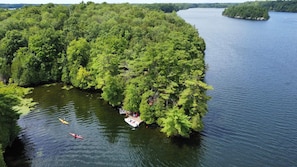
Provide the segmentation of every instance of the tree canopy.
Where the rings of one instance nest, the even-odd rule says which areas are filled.
[[[142,119],[147,123],[156,123],[163,127],[162,131],[169,136],[182,136],[187,137],[194,131],[200,131],[202,127],[202,118],[207,110],[207,101],[210,97],[206,96],[206,91],[212,88],[204,82],[204,77],[206,68],[204,60],[205,43],[194,27],[187,23],[174,12],[170,13],[149,9],[143,6],[124,4],[97,4],[90,2],[82,3],[76,5],[68,6],[49,4],[37,6],[27,6],[10,12],[0,11],[1,22],[0,27],[0,69],[3,77],[10,78],[11,82],[23,86],[53,82],[62,82],[73,85],[82,89],[96,89],[102,91],[102,98],[107,101],[113,106],[121,106],[125,109],[134,112],[139,112]]]
[[[17,120],[22,112],[27,112],[33,103],[29,103],[33,100],[31,99],[25,99],[24,96],[29,93],[31,89],[27,88],[21,88],[14,84],[6,85],[1,82],[0,83],[0,135],[0,166],[5,166],[5,164],[2,155],[2,149],[5,149],[14,139],[17,135],[19,129],[17,125]]]

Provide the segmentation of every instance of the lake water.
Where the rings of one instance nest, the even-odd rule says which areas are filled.
[[[297,166],[297,24],[297,14],[270,12],[270,20],[261,22],[232,19],[220,15],[223,9],[188,9],[190,10],[179,11],[178,15],[197,28],[201,36],[205,39],[207,47],[205,58],[209,68],[206,75],[206,82],[213,86],[214,90],[207,92],[213,98],[209,102],[209,112],[204,119],[205,128],[201,135],[188,140],[174,139],[169,139],[157,129],[143,126],[134,130],[125,123],[122,116],[113,108],[100,99],[98,93],[83,92],[76,89],[66,90],[61,90],[61,85],[49,86],[43,86],[36,88],[31,96],[39,103],[36,109],[27,115],[20,118],[18,122],[22,128],[18,142],[14,144],[6,157],[10,166],[54,167],[131,166],[176,166],[219,167],[234,166],[243,167],[266,166],[273,167],[288,166]],[[83,140],[75,139],[70,136],[68,132],[74,132],[84,136]],[[64,118],[70,122],[69,126],[61,124],[57,118]]]

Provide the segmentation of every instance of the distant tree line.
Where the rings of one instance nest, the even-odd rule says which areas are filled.
[[[151,9],[165,11],[163,12],[169,13],[175,11],[184,10],[182,9],[197,8],[225,8],[236,4],[238,3],[156,3],[152,4],[139,4],[139,6],[143,6],[148,8]]]
[[[165,3],[145,4],[139,4],[152,9],[165,11],[163,12],[171,12],[185,9],[194,8],[228,8],[232,6],[235,6],[243,4],[255,4],[266,9],[270,11],[285,12],[297,12],[297,0],[278,0],[274,1],[264,1],[248,2],[250,1],[243,3]]]
[[[170,4],[164,3],[158,3],[154,4],[140,4],[151,9],[160,10],[164,11],[165,12],[170,12],[175,11],[192,8],[228,8],[232,6],[236,6],[242,4],[242,3],[168,3]],[[297,0],[278,0],[276,1],[265,1],[247,2],[243,3],[245,4],[255,4],[266,9],[270,11],[285,12],[297,12]]]
[[[297,12],[297,0],[278,0],[276,1],[261,1],[257,2],[259,5],[269,10],[269,11],[284,12]]]
[[[225,8],[238,3],[154,3],[152,4],[130,4],[133,5],[140,6],[155,10],[160,10],[166,13],[169,13],[174,11],[178,11],[183,9],[196,8]],[[41,4],[0,4],[0,8],[8,9],[6,8],[16,9],[21,8],[27,6],[37,6]],[[70,4],[64,4],[62,5],[69,6],[70,6]]]
[[[148,124],[158,124],[167,136],[178,136],[189,137],[192,132],[201,131],[203,127],[202,118],[207,113],[207,101],[211,98],[205,94],[211,87],[204,82],[204,77],[206,68],[204,60],[205,43],[193,26],[188,24],[175,13],[167,13],[134,5],[124,4],[109,4],[105,3],[99,4],[89,2],[70,6],[49,4],[37,6],[28,6],[15,10],[0,10],[0,75],[11,83],[15,83],[22,86],[28,86],[54,82],[62,82],[83,89],[94,89],[102,91],[101,97],[113,106],[121,106],[126,110],[140,113],[141,118]]]
[[[145,6],[145,7],[156,10],[160,10],[165,12],[167,13],[180,10],[192,8],[227,8],[231,6],[238,5],[241,3],[156,3],[154,4],[131,4],[134,5]],[[246,2],[244,3],[257,3],[261,6],[269,10],[269,11],[286,12],[297,12],[297,0],[281,0],[271,1],[266,1]],[[41,4],[0,4],[0,8],[11,8],[15,9],[20,8],[26,6],[36,6]],[[66,6],[70,6],[70,4],[63,4]]]

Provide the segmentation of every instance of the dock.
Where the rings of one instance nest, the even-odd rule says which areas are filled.
[[[124,110],[123,108],[119,108],[119,114],[124,115],[126,115],[126,118],[124,118],[125,122],[129,124],[130,126],[134,127],[134,128],[139,126],[143,121],[140,118],[139,114],[137,113],[132,112]]]
[[[119,108],[119,114],[123,115],[127,115],[125,114],[129,113],[125,110],[121,108]]]

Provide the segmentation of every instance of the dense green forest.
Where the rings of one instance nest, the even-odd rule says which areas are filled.
[[[155,3],[151,4],[145,3],[147,4],[130,4],[133,5],[140,6],[150,8],[148,9],[160,10],[166,12],[166,13],[176,11],[183,9],[194,8],[225,8],[238,3]],[[0,2],[0,8],[9,8],[14,9],[21,8],[25,6],[33,6],[42,5],[40,4],[1,4]],[[69,6],[70,6],[70,4],[64,4],[62,5]]]
[[[195,8],[228,8],[228,7],[241,4],[242,3],[156,3],[152,4],[134,4],[134,5],[147,7],[148,8],[156,10],[161,10],[165,12],[171,12],[180,10],[184,9]],[[297,12],[297,0],[275,0],[269,1],[271,0],[268,0],[264,1],[258,1],[252,2],[254,1],[248,1],[244,3],[256,3],[262,7],[270,11],[285,12]],[[16,8],[14,9],[20,8],[26,6],[36,6],[40,4],[0,4],[0,8]],[[70,6],[70,4],[63,4],[66,6]]]
[[[103,99],[107,101],[113,106],[121,106],[126,110],[140,113],[141,118],[148,124],[158,124],[167,136],[179,136],[188,137],[193,131],[201,131],[203,127],[202,118],[207,113],[207,101],[210,97],[206,96],[206,90],[211,89],[204,81],[205,69],[204,55],[205,45],[204,40],[200,37],[195,27],[188,24],[175,13],[165,13],[158,10],[151,10],[145,7],[126,4],[96,4],[89,2],[70,6],[49,4],[37,6],[28,6],[15,10],[0,10],[0,60],[1,66],[0,73],[4,79],[9,79],[9,83],[15,83],[21,86],[36,85],[44,83],[61,82],[83,89],[101,90]]]
[[[167,13],[170,12],[177,11],[185,9],[194,8],[225,8],[236,4],[238,3],[156,3],[152,4],[139,4],[139,6],[143,6],[148,8],[150,9],[159,10],[163,11]]]
[[[33,99],[26,99],[23,97],[31,91],[31,89],[27,88],[21,88],[14,84],[6,85],[1,82],[0,83],[0,135],[0,167],[5,166],[5,164],[3,158],[3,151],[2,149],[6,148],[14,139],[17,136],[19,129],[17,125],[17,120],[22,111],[29,109],[30,105],[28,105],[28,100],[30,103]]]
[[[268,20],[269,18],[268,10],[260,6],[255,3],[245,3],[238,5],[229,7],[225,9],[224,10],[222,14],[225,16],[227,16],[233,18],[245,19],[252,20]]]
[[[254,3],[256,3],[262,7],[263,7],[271,11],[284,12],[297,12],[297,0],[279,0],[275,1],[259,1]]]

